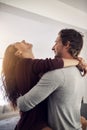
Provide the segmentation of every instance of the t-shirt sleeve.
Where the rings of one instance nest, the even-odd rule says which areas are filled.
[[[64,77],[62,76],[63,74],[61,71],[60,73],[56,75],[54,71],[51,72],[49,72],[43,75],[39,82],[28,92],[23,96],[19,97],[17,100],[17,106],[21,109],[19,110],[26,111],[27,111],[33,108],[38,104],[44,100],[45,99],[57,89],[64,84]],[[61,78],[60,76],[61,74]],[[56,77],[57,75],[57,79]]]
[[[45,59],[34,59],[33,62],[33,67],[32,65],[33,69],[32,69],[34,73],[38,74],[47,72],[51,70],[62,68],[63,68],[64,64],[63,60],[60,58],[51,59],[50,57],[49,59],[47,58]]]

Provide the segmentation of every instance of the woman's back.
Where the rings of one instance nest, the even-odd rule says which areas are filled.
[[[46,126],[47,126],[47,116],[46,118],[47,114],[47,100],[44,101],[38,105],[33,109],[29,111],[25,112],[22,112],[21,117],[16,127],[17,127],[16,130],[38,130]],[[22,59],[24,60],[20,60],[16,66],[15,71],[16,80],[18,91],[21,95],[23,95],[27,92],[38,82],[40,78],[39,75],[35,74],[33,70],[34,63],[32,59]]]

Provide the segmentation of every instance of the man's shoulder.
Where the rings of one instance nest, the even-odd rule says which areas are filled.
[[[63,74],[63,69],[57,69],[55,70],[49,71],[44,74],[45,77],[52,79],[52,80],[57,78],[61,78],[61,77]]]
[[[79,73],[79,69],[78,71],[77,67],[73,66],[69,67],[67,67],[63,68],[50,71],[44,74],[46,76],[52,77],[57,76],[62,77],[60,76],[67,75],[68,73],[72,74],[74,74],[76,73],[74,72]]]
[[[76,72],[79,76],[80,72],[77,67],[73,66],[69,67],[67,67],[59,69],[58,69],[51,71],[50,71],[45,74],[52,76],[60,76],[58,77],[63,76],[67,76],[69,74],[74,75]]]
[[[58,69],[57,69],[47,72],[49,74],[55,74],[58,73],[56,74],[61,73],[74,70],[75,71],[79,70],[76,68],[78,67],[72,66],[68,67],[66,67]]]

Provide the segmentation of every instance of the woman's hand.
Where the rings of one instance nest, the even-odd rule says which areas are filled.
[[[87,63],[83,58],[79,57],[78,56],[79,64],[77,66],[82,73],[82,76],[86,75],[87,71]]]

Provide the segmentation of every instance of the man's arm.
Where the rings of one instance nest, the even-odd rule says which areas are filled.
[[[27,111],[33,108],[38,104],[44,100],[45,99],[60,86],[62,85],[64,81],[63,78],[63,74],[61,70],[58,71],[57,69],[56,71],[52,71],[45,74],[43,76],[40,80],[37,85],[36,85],[27,93],[23,96],[19,97],[17,101],[17,104],[20,109],[20,110],[25,111]]]

